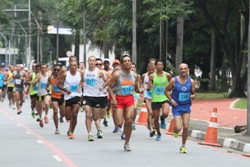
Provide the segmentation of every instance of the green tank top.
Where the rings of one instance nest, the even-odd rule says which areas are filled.
[[[30,84],[30,90],[29,91],[30,95],[38,94],[37,93],[38,89],[38,85],[37,84],[34,88],[32,84]],[[32,75],[31,83],[33,83],[35,81],[36,75],[34,72]]]
[[[153,85],[152,90],[152,102],[162,102],[168,100],[164,93],[164,90],[168,84],[168,82],[166,72],[163,73],[162,77],[158,77],[155,71],[154,73]]]

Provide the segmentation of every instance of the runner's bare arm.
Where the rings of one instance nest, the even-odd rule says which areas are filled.
[[[191,79],[192,86],[190,98],[193,100],[194,100],[196,96],[195,89],[195,83],[193,79]]]
[[[154,74],[150,74],[148,84],[147,90],[149,91],[153,88],[152,87],[154,76]]]
[[[169,83],[172,78],[172,75],[171,74],[167,72],[167,76],[166,74],[168,81]]]
[[[32,83],[33,85],[34,88],[37,84],[38,83],[40,82],[40,74],[39,72],[36,76],[35,81]]]
[[[52,76],[48,77],[47,85],[46,86],[47,91],[48,90],[51,83],[51,77]]]
[[[113,92],[113,88],[116,84],[118,79],[119,79],[120,75],[121,74],[117,71],[113,73],[112,76],[112,77],[109,84],[109,89],[108,87],[110,95],[111,96],[113,100],[115,100],[115,96]]]
[[[65,91],[63,92],[67,92],[65,90],[67,89],[64,89],[62,85],[64,82],[66,78],[66,71],[63,73],[61,73],[61,77],[59,78],[57,82],[57,86],[59,89]]]
[[[108,84],[109,83],[107,78],[101,70],[98,70],[99,74],[99,75],[102,79],[104,81],[103,85],[100,86],[103,87],[99,89],[101,89],[105,88]]]
[[[79,86],[78,91],[81,91],[84,86],[84,70],[80,70],[81,80],[79,84]]]
[[[174,79],[173,77],[169,82],[167,86],[164,90],[164,92],[165,96],[169,99],[173,106],[177,106],[178,105],[172,98],[170,93],[172,90],[174,86],[174,82],[175,84]]]
[[[140,79],[138,74],[134,73],[134,76],[136,80],[135,83],[135,92],[137,93],[141,93],[140,89],[138,88],[140,88],[139,81]]]

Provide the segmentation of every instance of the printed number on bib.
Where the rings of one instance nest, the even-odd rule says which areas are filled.
[[[122,95],[127,95],[132,94],[133,90],[133,87],[131,86],[122,86]]]
[[[78,92],[78,84],[73,84],[75,85],[70,85],[70,91],[73,92]]]
[[[52,85],[52,90],[56,92],[60,92],[61,91],[56,85]]]
[[[186,101],[190,100],[190,93],[179,93],[179,101]]]
[[[96,86],[96,79],[92,78],[87,78],[85,79],[86,81],[86,85],[91,86]]]
[[[155,93],[159,95],[163,95],[164,93],[164,88],[156,86],[155,89]]]
[[[33,87],[33,90],[36,91],[38,90],[38,86],[36,85],[37,86]]]
[[[21,84],[21,80],[19,79],[15,79],[15,84]]]
[[[148,91],[146,91],[146,97],[152,97],[152,90]]]
[[[47,84],[48,83],[42,82],[40,84],[40,88],[43,89],[45,89]]]

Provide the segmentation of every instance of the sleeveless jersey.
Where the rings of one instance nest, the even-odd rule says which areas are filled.
[[[120,76],[113,90],[114,94],[116,94],[122,96],[133,95],[135,83],[135,79],[134,74],[131,70],[129,74],[125,74],[122,70],[120,71],[118,72],[120,72]]]
[[[64,99],[67,100],[68,100],[77,96],[80,97],[81,95],[82,94],[78,92],[78,90],[79,84],[81,80],[81,73],[77,71],[75,75],[71,75],[70,71],[67,71],[66,78],[64,82],[64,83],[63,87],[71,91],[71,94],[66,94],[68,93],[64,92]]]
[[[84,87],[83,96],[98,97],[100,97],[100,93],[101,93],[99,89],[99,86],[101,86],[101,80],[103,79],[98,76],[98,71],[99,69],[97,68],[93,71],[89,71],[87,68],[84,74]]]
[[[23,85],[24,81],[20,79],[23,75],[20,71],[20,73],[14,72],[13,76],[14,74],[14,84],[15,88],[22,89],[24,88],[24,83]]]
[[[43,96],[47,95],[47,91],[46,88],[48,80],[49,75],[47,71],[46,74],[45,78],[40,71],[40,73],[41,79],[39,84],[38,85],[38,91],[37,95],[39,96]]]
[[[168,100],[164,93],[164,90],[165,88],[168,84],[167,76],[166,72],[163,72],[163,75],[160,77],[157,76],[156,72],[154,72],[154,76],[152,90],[152,102],[162,102]]]
[[[148,91],[147,89],[148,87],[149,77],[147,72],[146,75],[145,75],[143,84],[144,86],[144,97],[148,99],[152,99],[152,90]]]
[[[191,106],[191,101],[190,97],[191,93],[192,85],[190,77],[188,77],[186,82],[185,84],[181,84],[178,80],[177,77],[174,77],[175,85],[173,90],[172,91],[172,96],[171,94],[172,99],[176,101],[178,105],[178,107],[185,106],[183,107],[187,106]]]
[[[57,86],[57,79],[53,77],[51,80],[52,92],[52,98],[61,98],[61,91]]]
[[[13,79],[13,74],[10,70],[8,73],[8,82],[7,87],[14,87],[14,80],[10,80],[12,77]]]
[[[4,74],[2,73],[0,73],[0,87],[3,87],[4,84],[4,80],[3,82],[4,78]]]
[[[30,95],[34,95],[37,94],[38,88],[38,84],[34,87],[33,88],[33,84],[30,84],[30,88],[29,89]],[[36,75],[33,71],[32,76],[31,83],[32,83],[35,81]]]

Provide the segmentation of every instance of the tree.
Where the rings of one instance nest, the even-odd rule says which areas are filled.
[[[1,0],[0,3],[0,25],[5,24],[9,24],[10,22],[10,17],[5,13],[4,9],[8,8],[11,4],[8,0]]]

